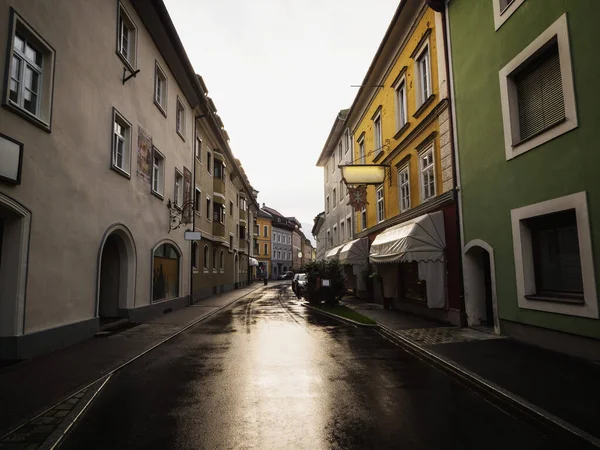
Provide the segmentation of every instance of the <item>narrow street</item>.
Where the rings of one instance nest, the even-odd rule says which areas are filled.
[[[351,449],[382,448],[431,449],[438,448],[490,448],[505,449],[517,445],[529,449],[556,448],[547,438],[531,427],[507,415],[445,375],[410,355],[372,330],[345,325],[307,312],[292,295],[287,283],[249,296],[205,322],[199,324],[125,368],[112,377],[68,435],[61,448],[71,449],[142,448],[148,449],[235,448]]]

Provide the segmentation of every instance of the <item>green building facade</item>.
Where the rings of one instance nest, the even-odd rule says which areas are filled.
[[[597,43],[600,39],[600,0],[450,0],[446,8],[449,32],[455,130],[458,152],[464,255],[465,306],[470,325],[487,324],[499,332],[558,350],[600,360],[600,323],[598,319],[597,270],[600,266],[600,148],[598,141],[600,126],[600,96],[596,88],[600,78],[600,54]]]

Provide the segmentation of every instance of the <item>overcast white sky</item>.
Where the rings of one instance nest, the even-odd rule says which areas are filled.
[[[230,145],[236,157],[240,159],[252,185],[259,191],[258,200],[288,216],[295,216],[302,224],[305,235],[309,238],[313,219],[323,208],[323,172],[315,164],[339,110],[350,107],[358,88],[349,87],[361,83],[400,0],[375,0],[368,2],[356,0],[164,0],[196,73],[202,75],[230,138]]]

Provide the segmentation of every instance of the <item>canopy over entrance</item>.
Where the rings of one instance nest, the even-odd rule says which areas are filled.
[[[375,263],[392,263],[416,261],[421,262],[445,261],[444,251],[446,243],[445,239],[443,214],[440,210],[433,213],[426,214],[392,227],[377,236],[371,245],[370,254],[370,262]]]
[[[348,242],[342,248],[339,254],[339,260],[340,264],[357,265],[367,265],[369,257],[368,238],[365,237]]]
[[[325,257],[326,260],[337,259],[341,250],[344,245],[340,245],[333,248],[326,252]]]
[[[258,260],[252,257],[250,257],[249,260],[249,266],[257,266],[259,265]]]

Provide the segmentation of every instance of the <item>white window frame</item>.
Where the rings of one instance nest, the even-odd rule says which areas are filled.
[[[202,140],[200,136],[196,136],[196,142],[195,157],[197,161],[201,164],[202,164]]]
[[[419,170],[419,182],[421,201],[424,202],[436,197],[437,190],[436,171],[436,164],[435,147],[433,142],[419,153],[419,160],[418,164]],[[433,169],[433,194],[426,196],[423,172],[430,167],[434,168]],[[431,164],[425,167],[422,166],[422,158],[424,154],[431,152],[432,158]]]
[[[394,100],[396,108],[395,109],[396,129],[398,131],[404,127],[408,122],[407,103],[407,98],[406,79],[404,74],[397,82],[394,86]],[[399,99],[399,93],[401,90],[403,93],[403,99],[401,102]]]
[[[17,14],[15,10],[11,8],[10,13],[9,45],[8,50],[3,103],[8,108],[46,131],[51,131],[51,124],[53,101],[53,94],[55,55],[55,49],[37,33]],[[32,113],[24,107],[25,89],[29,90],[24,86],[24,72],[25,66],[38,74],[36,112]],[[29,44],[32,49],[40,53],[42,58],[41,65],[27,57],[24,53],[14,50],[15,36],[20,33],[20,39]],[[16,102],[10,98],[12,80],[18,83]],[[18,79],[13,77],[13,72],[15,58],[21,62],[17,75]]]
[[[398,203],[400,213],[407,211],[411,208],[411,200],[410,177],[410,171],[409,164],[405,164],[399,168],[397,173],[398,195]],[[406,187],[407,193],[407,205],[404,205],[403,188]],[[405,172],[406,176],[406,182],[402,182],[402,176]]]
[[[573,79],[572,63],[568,33],[567,14],[565,13],[505,66],[500,70],[499,74],[506,161],[512,159],[578,127],[578,122]],[[512,75],[524,64],[555,38],[558,44],[559,56],[565,112],[565,120],[520,143],[518,101],[515,82]]]
[[[363,135],[358,139],[359,149],[359,155],[358,160],[359,158],[359,164],[366,164],[365,143],[364,135]]]
[[[372,118],[373,124],[374,148],[373,146],[374,156],[378,155],[382,152],[383,142],[383,136],[382,123],[381,110]],[[377,132],[377,128],[379,128],[379,132]]]
[[[138,33],[137,26],[124,6],[120,1],[119,4],[119,9],[117,21],[117,46],[116,50],[117,54],[128,67],[130,69],[135,70],[137,67],[137,49]],[[123,28],[127,29],[129,33],[129,36],[127,40],[127,44],[126,55],[123,51]]]
[[[163,199],[164,193],[165,164],[165,158],[163,154],[153,145],[152,152],[152,164],[151,183],[151,187],[152,193]],[[156,164],[156,159],[158,159],[158,164]]]
[[[268,237],[268,227],[267,225],[263,225],[263,229],[264,237]]]
[[[338,163],[341,164],[342,164],[343,154],[344,154],[343,149],[343,144],[341,139],[338,145]]]
[[[201,189],[197,187],[195,187],[194,208],[195,213],[199,216],[201,216],[202,195]]]
[[[513,0],[504,8],[501,7],[500,0],[492,0],[493,2],[494,25],[496,31],[500,28],[517,9],[523,4],[525,0]]]
[[[384,193],[384,189],[383,185],[379,185],[376,190],[376,208],[377,222],[380,223],[385,220],[385,206]]]
[[[348,127],[345,131],[344,137],[346,149],[345,147],[345,153],[346,153],[350,150],[352,145],[352,141],[349,128]]]
[[[155,63],[155,67],[154,90],[154,102],[155,104],[163,114],[166,118],[167,114],[168,90],[168,79],[165,72],[161,67],[157,60]],[[161,88],[161,82],[163,83]]]
[[[581,192],[545,201],[511,210],[511,217],[518,303],[519,308],[599,319],[598,304],[589,217],[587,202],[587,193]],[[536,290],[531,233],[524,221],[531,218],[562,211],[574,208],[576,216],[584,296],[584,304],[573,304],[548,301],[528,300],[525,295],[535,294]]]
[[[181,100],[179,96],[177,96],[176,109],[176,130],[177,134],[181,137],[181,139],[185,141],[186,121],[186,108],[184,104]]]
[[[415,79],[417,95],[417,107],[422,106],[429,98],[433,94],[432,85],[431,60],[431,55],[429,39],[426,39],[425,41],[416,53],[414,60],[415,68]],[[421,64],[420,62],[424,55],[425,52],[427,54],[425,62],[427,74],[427,93],[425,92],[422,81],[423,77],[421,71]]]
[[[118,112],[115,108],[113,108],[112,129],[111,163],[111,168],[121,174],[125,175],[126,177],[130,177],[131,157],[132,126],[123,115]],[[124,167],[119,167],[116,162],[117,160],[117,140],[123,141],[123,157]],[[115,128],[117,122],[125,131],[124,135],[120,135],[116,133]]]
[[[361,218],[361,231],[363,231],[367,229],[367,214],[366,207],[363,207],[360,212]]]
[[[181,208],[183,204],[183,187],[184,181],[183,174],[176,167],[175,171],[174,184],[174,203],[177,207]]]

